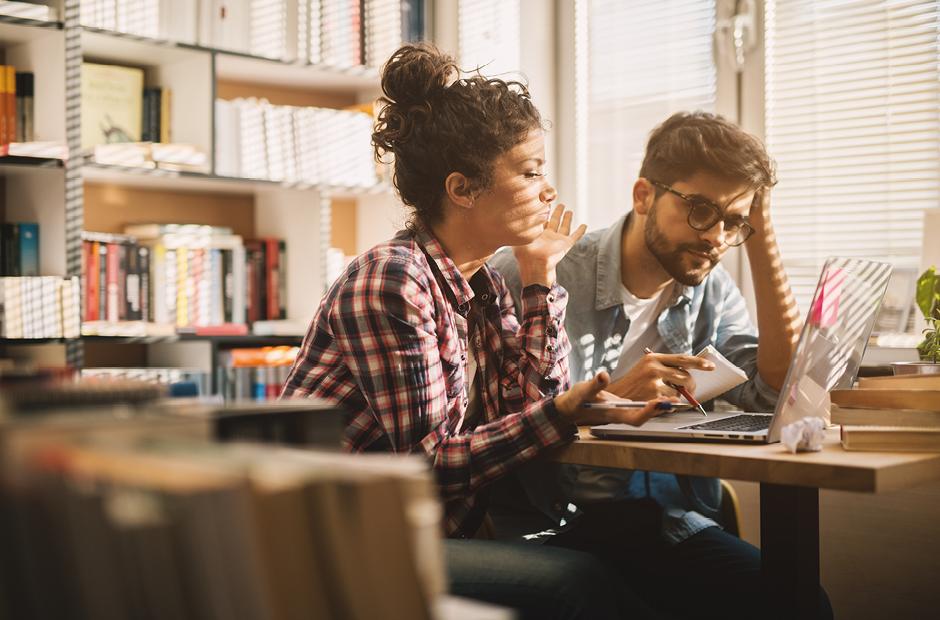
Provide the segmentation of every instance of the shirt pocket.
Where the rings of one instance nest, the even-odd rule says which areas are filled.
[[[465,359],[464,355],[458,351],[440,351],[441,357],[442,374],[444,378],[446,387],[446,393],[449,403],[458,397],[464,392],[465,378]]]

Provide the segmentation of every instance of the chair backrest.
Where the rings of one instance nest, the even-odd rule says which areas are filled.
[[[732,486],[727,480],[720,480],[722,492],[719,513],[719,518],[721,526],[729,533],[734,535],[740,537],[740,525],[741,519],[739,501],[736,492]]]

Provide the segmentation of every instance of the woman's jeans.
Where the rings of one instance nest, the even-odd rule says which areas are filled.
[[[521,620],[603,620],[621,618],[639,619],[656,616],[647,615],[645,604],[624,587],[617,575],[591,554],[564,548],[521,542],[455,539],[445,541],[445,552],[451,594],[513,608]]]

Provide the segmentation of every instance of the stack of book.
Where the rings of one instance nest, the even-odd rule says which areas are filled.
[[[134,325],[141,323],[170,327],[184,332],[193,331],[207,335],[237,335],[247,333],[246,322],[286,319],[286,247],[283,239],[261,238],[245,242],[228,227],[187,224],[138,224],[125,227],[125,234],[83,232],[82,275],[84,293],[82,300],[83,332],[89,335],[169,335],[174,331],[136,331]],[[129,329],[128,333],[116,334],[111,328],[118,324]]]
[[[197,396],[205,396],[211,394],[211,373],[203,370],[192,368],[166,367],[98,367],[94,368],[83,368],[79,374],[84,378],[94,378],[112,380],[129,380],[140,381],[160,385],[171,386],[182,383],[188,383],[195,386]]]
[[[80,312],[81,304],[79,279],[50,276],[31,277],[0,277],[0,338],[17,339],[62,338],[77,338],[80,334]]]
[[[172,323],[179,327],[237,324],[244,325],[246,317],[246,268],[245,250],[240,236],[233,234],[231,228],[194,225],[160,224],[126,225],[125,233],[136,238],[141,245],[150,248],[151,300],[151,318],[155,323]]]
[[[832,391],[832,424],[841,424],[841,436],[843,447],[848,450],[919,451],[940,451],[940,375],[920,375],[916,376],[902,376],[861,378],[857,389]]]
[[[216,171],[219,175],[299,183],[369,188],[378,183],[371,145],[372,117],[364,112],[309,107],[275,106],[262,99],[240,99],[216,101]]]
[[[0,15],[43,21],[54,21],[57,12],[51,7],[36,2],[11,0],[4,0],[0,2]]]
[[[0,155],[14,154],[19,149],[11,148],[11,143],[27,143],[34,141],[34,74],[30,72],[17,72],[14,66],[7,65],[0,65]]]
[[[275,346],[255,348],[237,348],[219,352],[218,381],[219,391],[226,402],[253,400],[258,401],[277,399],[286,380],[291,367],[299,351],[299,347]]]
[[[433,603],[445,590],[440,524],[441,510],[426,462],[415,457],[349,455],[254,445],[218,444],[183,439],[166,418],[135,420],[133,426],[114,420],[84,422],[90,429],[74,433],[77,416],[65,422],[73,427],[71,437],[33,422],[27,439],[8,427],[0,435],[4,479],[18,482],[0,486],[0,499],[5,509],[0,541],[4,550],[2,616],[14,618],[52,617],[127,618],[147,609],[154,617],[416,619],[430,618]]]

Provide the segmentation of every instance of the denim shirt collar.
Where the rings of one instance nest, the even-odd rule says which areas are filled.
[[[624,229],[632,215],[632,210],[604,231],[598,241],[598,249],[596,261],[597,276],[595,310],[605,310],[623,304],[622,286],[622,264],[621,251]],[[694,293],[694,287],[682,285],[673,286],[672,298],[668,304],[669,309],[691,301]]]

